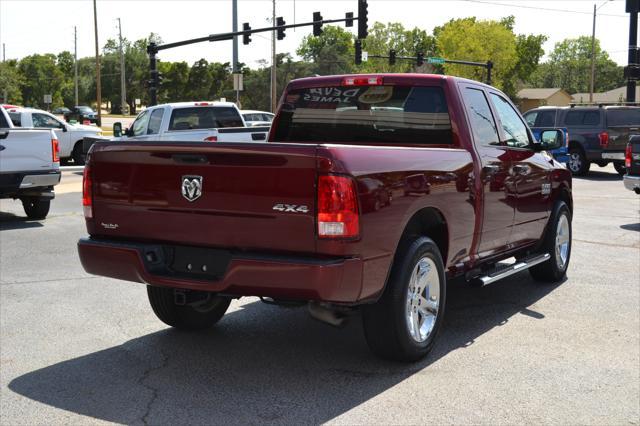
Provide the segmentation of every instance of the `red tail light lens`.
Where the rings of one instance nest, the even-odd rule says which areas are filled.
[[[83,194],[82,201],[84,213],[85,218],[93,218],[92,209],[92,181],[91,168],[88,162],[85,166],[83,174]]]
[[[205,142],[217,142],[218,140],[217,136],[209,136],[204,139]]]
[[[632,159],[632,147],[630,143],[628,143],[625,150],[625,167],[628,171],[631,167]]]
[[[603,132],[598,135],[601,147],[605,148],[608,146],[609,140],[609,136],[607,132]]]
[[[357,196],[355,182],[353,179],[343,176],[325,175],[319,177],[318,184],[318,211],[317,215],[318,225],[318,234],[320,238],[355,238],[359,236],[359,218]]]
[[[51,141],[52,147],[52,161],[55,162],[59,162],[59,142],[57,139],[53,138]]]

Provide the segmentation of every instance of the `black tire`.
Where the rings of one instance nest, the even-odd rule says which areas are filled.
[[[72,157],[75,165],[84,165],[85,163],[85,156],[83,152],[83,143],[84,142],[80,141],[75,144],[75,145],[72,152]]]
[[[147,286],[147,292],[149,301],[152,308],[157,317],[166,324],[173,327],[186,330],[199,330],[209,328],[215,324],[223,317],[229,306],[231,300],[211,294],[210,298],[199,306],[189,305],[175,305],[174,289],[165,287]]]
[[[416,361],[426,356],[432,348],[443,321],[446,296],[446,281],[443,262],[438,247],[431,239],[424,237],[417,237],[402,244],[396,256],[389,279],[382,297],[374,304],[363,306],[363,322],[366,341],[373,352],[382,358],[406,362]],[[426,325],[433,324],[430,333],[426,333],[424,340],[420,341],[412,336],[410,321],[407,317],[411,315],[413,303],[416,299],[411,297],[410,287],[412,274],[421,272],[419,264],[428,266],[427,275],[431,271],[438,273],[431,278],[437,278],[439,295],[434,297],[421,290],[420,295],[428,296],[428,301],[438,301],[435,310],[435,319],[426,324],[432,317],[422,315],[422,311],[416,311],[417,319],[421,315]]]
[[[562,201],[558,201],[556,204],[543,238],[540,253],[549,253],[551,258],[547,261],[532,267],[529,270],[531,275],[536,281],[556,283],[565,278],[570,259],[572,242],[572,238],[571,213],[567,205]],[[568,243],[565,255],[561,256],[562,251],[556,250],[556,239],[559,235],[559,224],[563,217],[567,220],[568,229]],[[564,231],[560,235],[567,235]]]
[[[42,220],[46,218],[50,209],[50,199],[32,198],[26,198],[21,200],[23,205],[24,210],[28,218],[34,220]]]
[[[622,176],[625,175],[627,170],[623,163],[615,162],[614,161],[613,165],[617,173]]]
[[[582,176],[587,174],[590,168],[590,162],[586,158],[584,151],[580,148],[573,147],[569,151],[570,160],[567,164],[567,168],[571,171],[572,175],[577,176]]]

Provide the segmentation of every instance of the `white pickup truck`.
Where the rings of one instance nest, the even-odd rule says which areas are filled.
[[[121,123],[114,123],[114,140],[130,140],[141,141],[145,140],[162,141],[193,141],[216,142],[266,142],[270,127],[247,127],[244,120],[235,104],[228,102],[182,102],[159,105],[147,108],[138,115],[130,127],[123,132]]]
[[[60,154],[61,161],[72,159],[76,165],[84,165],[83,141],[84,137],[94,137],[102,135],[102,129],[96,126],[66,123],[48,112],[43,110],[28,108],[15,108],[6,109],[14,126],[18,127],[42,129],[53,129],[59,142]]]
[[[14,127],[9,116],[4,108],[0,105],[0,198],[21,199],[26,214],[31,219],[41,220],[47,216],[50,206],[50,202],[54,197],[53,187],[60,182],[61,175],[59,168],[59,143],[53,130],[44,130]]]

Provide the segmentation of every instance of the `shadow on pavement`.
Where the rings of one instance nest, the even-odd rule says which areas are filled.
[[[636,223],[634,224],[630,224],[620,225],[620,228],[625,230],[636,231],[640,232],[640,223]]]
[[[585,180],[596,181],[622,181],[623,177],[616,172],[595,171],[591,170],[587,175],[583,176],[573,176],[573,179]]]
[[[55,364],[23,375],[10,382],[9,389],[30,399],[61,409],[102,420],[121,423],[182,424],[222,422],[248,424],[268,422],[302,424],[326,422],[367,401],[417,373],[428,374],[428,366],[456,350],[467,348],[493,328],[505,325],[514,315],[521,314],[543,321],[545,316],[529,307],[558,287],[534,283],[525,271],[507,280],[477,290],[455,282],[449,285],[444,329],[427,360],[413,364],[400,364],[379,360],[370,353],[364,340],[360,320],[356,316],[344,329],[335,329],[310,319],[304,308],[284,308],[256,303],[247,304],[224,317],[217,327],[206,332],[188,333],[167,329],[130,340],[120,345]]]
[[[16,216],[15,214],[4,212],[0,212],[0,230],[11,230],[33,228],[42,227],[44,226],[41,222],[37,221],[32,221],[25,217]]]

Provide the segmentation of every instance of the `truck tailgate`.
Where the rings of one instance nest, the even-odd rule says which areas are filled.
[[[96,143],[90,156],[90,164],[93,183],[93,222],[88,225],[93,236],[124,237],[131,239],[234,249],[264,249],[313,253],[315,246],[316,145],[266,144],[187,143],[121,143]],[[307,206],[294,211],[273,208],[280,204]],[[198,197],[198,186],[202,187]]]

